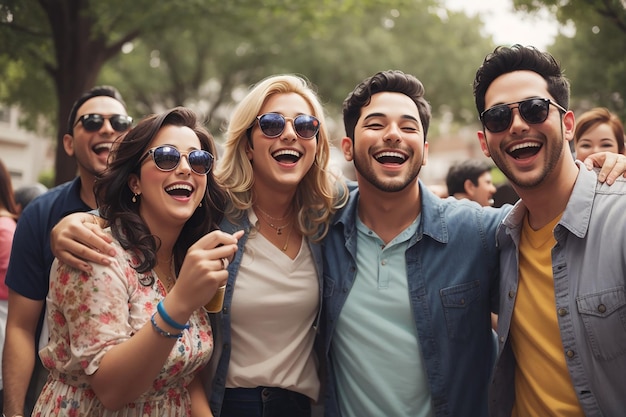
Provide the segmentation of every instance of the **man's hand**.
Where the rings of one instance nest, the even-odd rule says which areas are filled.
[[[613,184],[616,179],[621,175],[626,176],[626,157],[625,155],[608,152],[600,152],[588,156],[584,161],[584,165],[591,171],[594,167],[601,167],[600,173],[598,175],[598,182],[605,182],[609,185]]]
[[[86,261],[92,262],[105,265],[111,264],[108,256],[115,256],[115,251],[111,245],[111,237],[102,231],[104,220],[92,214],[84,213],[73,213],[60,220],[51,232],[51,249],[54,255],[62,262],[87,273],[91,273],[91,267]]]

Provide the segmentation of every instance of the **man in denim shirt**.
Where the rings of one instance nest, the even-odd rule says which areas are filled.
[[[555,58],[534,48],[515,45],[498,48],[486,58],[476,75],[474,86],[475,101],[484,128],[477,134],[485,155],[490,156],[509,180],[521,199],[505,220],[497,237],[501,252],[501,294],[498,330],[500,351],[490,392],[490,416],[623,416],[626,409],[626,223],[626,183],[622,177],[611,187],[597,184],[596,173],[587,171],[572,157],[569,146],[575,127],[574,113],[569,110],[569,84]]]
[[[329,367],[325,416],[485,416],[487,411],[487,388],[495,353],[495,346],[490,323],[490,312],[496,308],[498,260],[494,232],[507,211],[481,207],[473,202],[438,198],[418,181],[418,173],[427,160],[426,136],[430,119],[430,107],[423,96],[424,90],[420,80],[399,71],[386,71],[364,80],[344,101],[344,121],[347,137],[340,143],[346,159],[354,161],[359,189],[351,191],[349,203],[335,218],[324,242],[324,292],[325,350]]]

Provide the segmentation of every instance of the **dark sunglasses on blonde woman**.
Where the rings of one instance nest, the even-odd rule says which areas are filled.
[[[258,124],[263,134],[269,138],[275,138],[279,136],[283,133],[287,123],[287,121],[291,121],[297,135],[303,139],[312,139],[317,135],[320,126],[320,122],[315,116],[303,114],[297,116],[294,118],[286,117],[278,113],[267,113],[257,117]]]

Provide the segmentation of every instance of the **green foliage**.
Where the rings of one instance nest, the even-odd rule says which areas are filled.
[[[461,13],[445,11],[440,0],[329,0],[162,0],[1,0],[0,9],[0,98],[3,102],[22,106],[28,120],[35,120],[34,115],[44,116],[58,127],[59,138],[72,101],[78,94],[96,83],[113,84],[121,91],[134,118],[177,105],[186,105],[202,113],[210,130],[219,137],[235,102],[249,86],[272,73],[295,73],[303,75],[315,84],[325,104],[337,137],[344,134],[340,119],[341,105],[348,92],[362,79],[380,70],[399,69],[415,75],[423,81],[433,109],[432,139],[441,120],[451,121],[458,127],[476,122],[471,85],[476,68],[495,44],[480,35],[481,22],[478,17],[470,18]],[[75,171],[64,162],[61,166],[70,176]],[[57,158],[63,156],[62,148],[57,148]]]
[[[550,51],[561,62],[572,85],[572,95],[571,106],[578,114],[592,107],[603,106],[620,115],[622,120],[626,120],[626,84],[622,81],[626,70],[626,7],[622,0],[570,0],[566,2],[554,0],[513,0],[518,10],[525,10],[531,13],[543,7],[553,12],[561,24],[575,28],[575,35],[565,34],[558,36]]]
[[[100,81],[117,85],[133,105],[132,113],[137,117],[163,107],[186,105],[202,110],[207,116],[209,127],[218,137],[226,122],[239,91],[267,76],[277,73],[294,73],[303,75],[315,84],[336,129],[336,136],[343,135],[340,117],[341,103],[357,82],[377,71],[393,68],[414,74],[424,82],[436,117],[446,114],[454,115],[460,124],[476,121],[471,89],[474,72],[486,52],[493,49],[493,42],[480,36],[478,18],[470,19],[462,13],[448,13],[432,0],[418,0],[351,2],[324,1],[312,8],[310,3],[275,1],[264,2],[264,7],[241,8],[214,21],[189,22],[185,27],[145,35],[133,44],[132,51],[111,60],[102,73]]]

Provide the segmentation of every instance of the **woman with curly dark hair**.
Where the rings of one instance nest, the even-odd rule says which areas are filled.
[[[95,189],[100,211],[108,226],[103,232],[110,235],[116,254],[106,266],[94,264],[88,274],[56,260],[52,268],[47,306],[51,342],[39,353],[51,376],[40,395],[33,416],[212,416],[197,373],[208,362],[213,350],[212,330],[207,316],[202,308],[226,281],[228,259],[237,249],[237,236],[216,230],[224,211],[225,195],[214,179],[212,172],[215,150],[211,135],[198,124],[194,112],[184,108],[176,108],[163,113],[147,117],[116,143],[108,168],[97,182]]]

